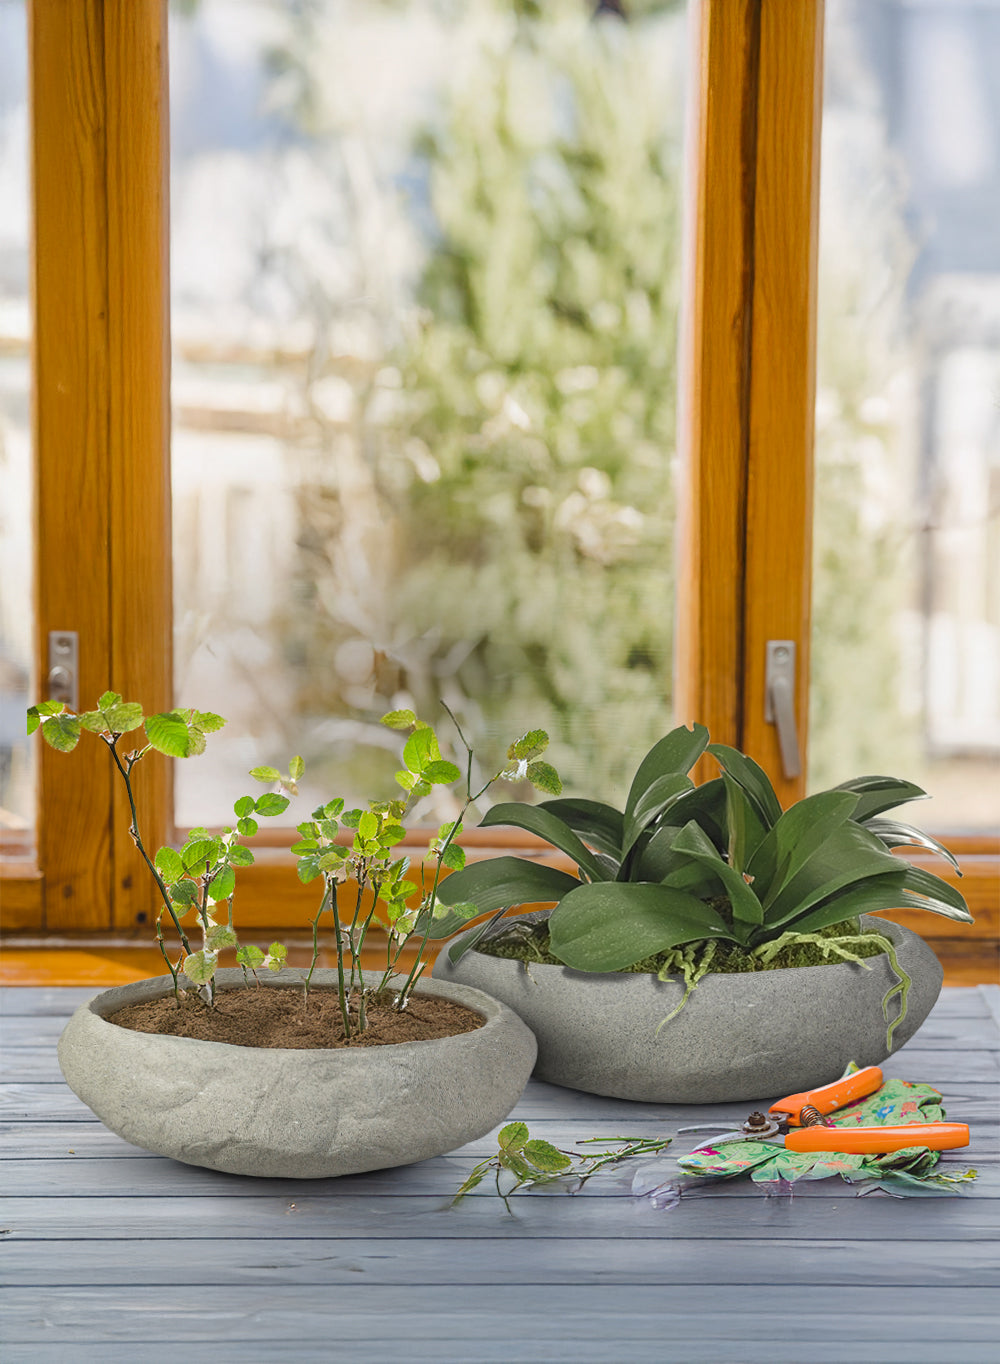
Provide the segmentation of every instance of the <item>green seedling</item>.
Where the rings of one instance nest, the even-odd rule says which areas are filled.
[[[39,730],[45,742],[58,752],[73,752],[84,732],[95,734],[106,746],[126,792],[130,813],[129,835],[156,884],[161,903],[156,916],[156,941],[172,978],[175,998],[181,1001],[180,973],[202,990],[209,1005],[215,1004],[215,977],[220,951],[235,947],[245,954],[240,965],[263,965],[283,961],[286,949],[275,943],[256,963],[251,955],[260,949],[240,948],[233,922],[233,904],[238,870],[255,862],[252,850],[239,840],[258,833],[258,818],[282,814],[290,802],[286,795],[242,796],[234,804],[235,825],[215,834],[202,827],[191,830],[180,849],[164,845],[151,857],[140,832],[133,779],[134,768],[151,752],[184,759],[204,753],[209,735],[225,726],[224,718],[214,713],[182,708],[146,716],[140,703],[124,702],[120,694],[109,690],[102,695],[94,710],[76,714],[57,701],[42,702],[27,711],[28,736]],[[194,950],[183,922],[193,912],[202,943]],[[175,930],[181,951],[174,961],[164,935],[165,922]],[[301,759],[293,759],[288,779],[275,772],[275,779],[292,786],[296,767],[301,771]]]
[[[472,901],[452,901],[446,909],[439,903],[443,873],[463,869],[467,855],[457,842],[468,810],[498,781],[527,781],[549,794],[562,790],[557,772],[541,759],[549,740],[543,730],[530,731],[509,747],[505,765],[484,782],[473,782],[474,754],[453,714],[448,711],[464,751],[464,770],[443,756],[436,731],[409,710],[396,710],[382,717],[383,725],[407,734],[396,779],[401,797],[347,810],[343,799],[333,799],[313,811],[311,818],[298,826],[299,839],[292,847],[303,884],[322,879],[323,891],[312,924],[314,956],[303,986],[307,997],[319,953],[320,924],[324,913],[332,913],[341,1019],[348,1040],[365,1032],[369,1001],[386,996],[393,977],[404,976],[402,985],[393,988],[392,1007],[403,1011],[426,964],[423,954],[429,940],[448,937],[481,912]],[[415,805],[437,786],[450,786],[464,782],[459,815],[441,825],[422,850],[414,880],[410,875],[412,859],[402,848],[409,840],[405,824]],[[375,985],[368,985],[361,973],[362,951],[373,924],[385,931],[386,965]],[[401,955],[416,941],[416,958],[408,972],[400,970]],[[270,781],[271,769],[252,774]]]

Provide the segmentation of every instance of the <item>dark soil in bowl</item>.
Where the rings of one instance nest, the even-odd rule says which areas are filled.
[[[312,989],[304,1005],[302,990],[288,987],[253,987],[218,991],[214,1008],[190,991],[177,1003],[172,992],[155,1000],[127,1007],[110,1016],[108,1021],[132,1031],[179,1036],[249,1047],[301,1049],[359,1048],[437,1039],[473,1031],[484,1025],[483,1017],[470,1008],[430,994],[412,994],[404,1012],[392,1008],[393,993],[365,1001],[368,1026],[360,1036],[345,1040],[338,993],[328,989]],[[351,999],[350,1018],[355,1026],[358,1013],[357,996]]]

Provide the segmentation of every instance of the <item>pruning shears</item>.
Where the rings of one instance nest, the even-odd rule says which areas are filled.
[[[925,1147],[937,1151],[969,1145],[969,1128],[966,1124],[944,1122],[883,1126],[838,1127],[827,1119],[827,1115],[877,1091],[884,1081],[880,1068],[872,1066],[857,1071],[833,1083],[813,1090],[787,1096],[772,1103],[768,1114],[752,1112],[739,1129],[722,1133],[699,1144],[693,1151],[734,1143],[753,1141],[783,1142],[785,1149],[797,1152],[828,1152],[844,1154],[884,1154],[911,1147]],[[678,1129],[682,1133],[717,1130],[717,1125],[702,1125]]]

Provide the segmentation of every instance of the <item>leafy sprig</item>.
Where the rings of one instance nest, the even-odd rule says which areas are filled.
[[[508,1199],[521,1188],[536,1188],[565,1181],[575,1183],[572,1192],[578,1192],[586,1182],[603,1169],[634,1157],[658,1154],[667,1148],[672,1138],[623,1137],[583,1139],[579,1145],[603,1145],[622,1143],[613,1149],[592,1154],[563,1150],[542,1139],[532,1138],[526,1123],[516,1121],[503,1126],[498,1135],[498,1151],[475,1166],[454,1196],[451,1205],[455,1206],[492,1172],[497,1195],[502,1199],[508,1213],[514,1215]],[[501,1187],[506,1178],[507,1188]]]

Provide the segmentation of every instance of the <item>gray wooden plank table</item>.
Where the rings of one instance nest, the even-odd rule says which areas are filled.
[[[667,1361],[865,1361],[945,1364],[1000,1360],[1000,987],[948,989],[915,1039],[883,1067],[887,1075],[932,1083],[944,1092],[949,1117],[970,1123],[972,1146],[943,1158],[948,1166],[979,1169],[979,1180],[958,1196],[896,1200],[833,1181],[799,1184],[791,1197],[767,1195],[745,1182],[690,1191],[674,1208],[659,1210],[631,1195],[632,1168],[599,1176],[578,1195],[549,1191],[515,1196],[510,1217],[487,1183],[453,1210],[449,1199],[474,1163],[496,1146],[491,1137],[416,1166],[328,1181],[252,1180],[185,1166],[134,1148],[108,1132],[64,1085],[56,1064],[55,1043],[68,1014],[93,990],[12,988],[0,993],[3,1076],[0,1092],[4,1195],[0,1212],[1,1339],[5,1364],[27,1361],[243,1361],[424,1361]],[[752,1105],[687,1106],[641,1105],[590,1096],[531,1081],[515,1112],[538,1135],[565,1146],[590,1135],[669,1135],[688,1122],[741,1119]],[[670,1149],[678,1155],[698,1138],[682,1136]]]

